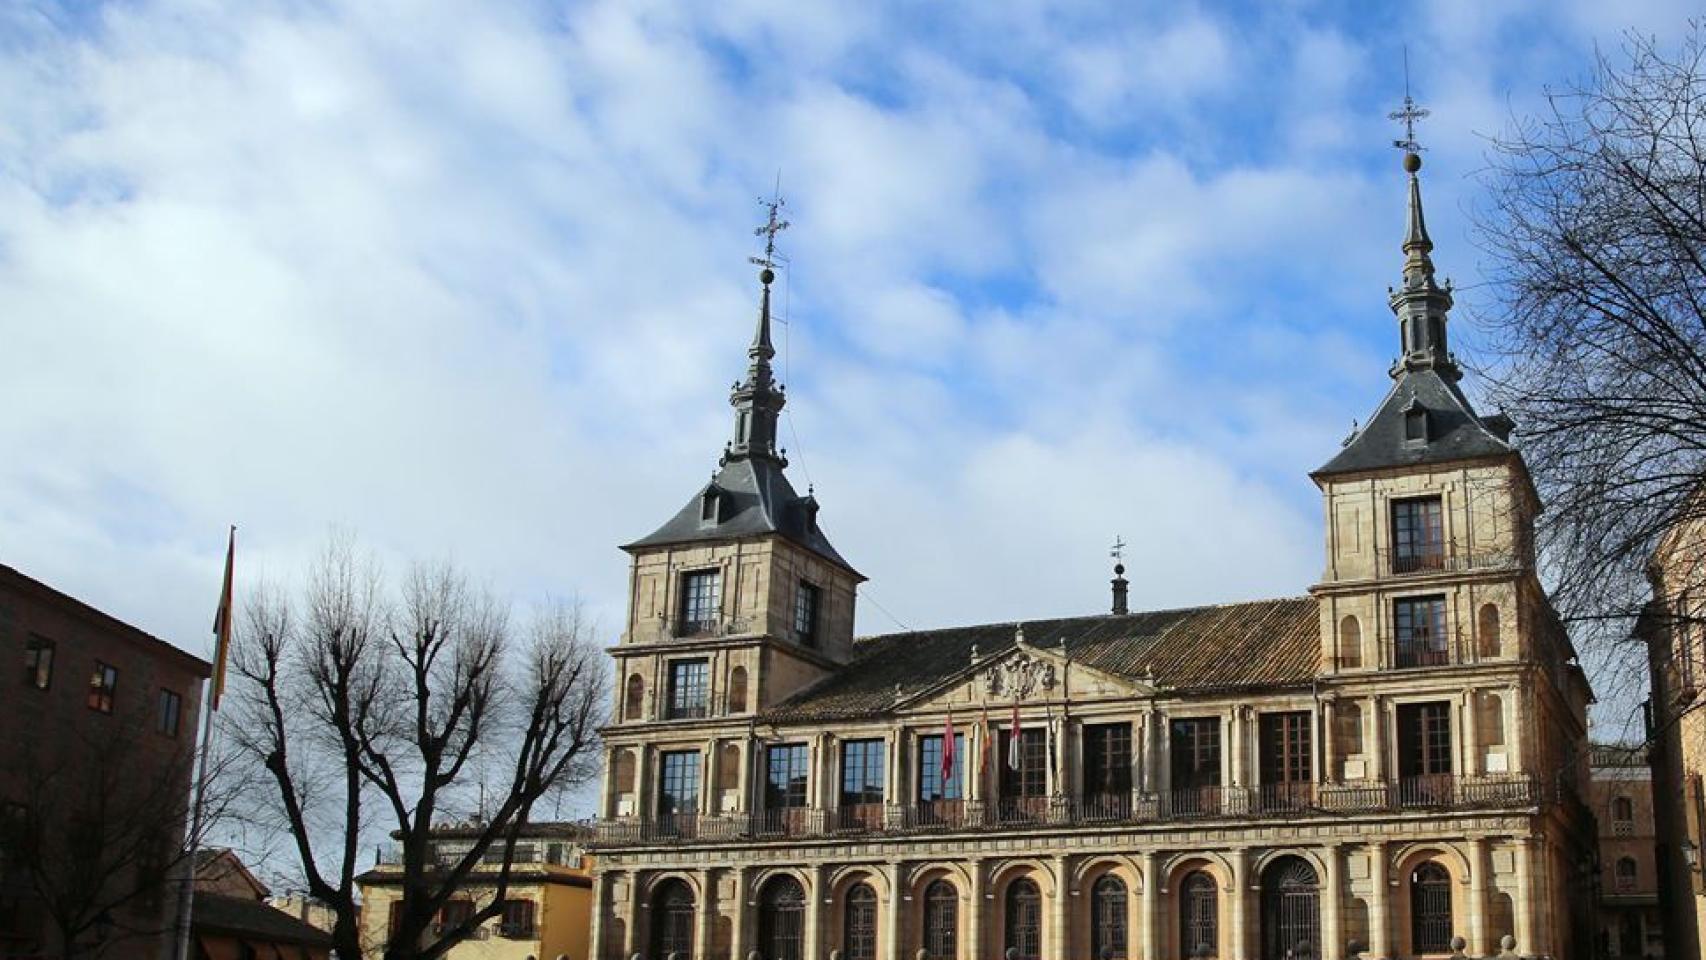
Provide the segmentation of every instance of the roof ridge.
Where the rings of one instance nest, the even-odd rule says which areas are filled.
[[[1062,621],[1133,619],[1144,617],[1212,610],[1222,610],[1243,606],[1316,600],[1311,594],[1303,594],[1236,601],[1229,601],[1136,611],[1126,614],[1114,614],[1104,613],[1045,617],[1017,620],[1007,620],[865,635],[855,638],[855,643],[860,644],[900,637],[920,638],[928,635],[1009,626],[1023,626]]]

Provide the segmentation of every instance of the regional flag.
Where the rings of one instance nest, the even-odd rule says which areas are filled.
[[[1007,762],[1009,768],[1014,771],[1018,771],[1021,767],[1021,732],[1018,702],[1016,698],[1013,704]]]
[[[234,524],[230,529],[221,595],[213,626],[216,639],[215,660],[211,689],[211,709],[217,710],[223,693],[232,629],[234,543],[235,529]]]
[[[946,787],[952,779],[955,757],[955,735],[951,708],[947,714],[941,760],[941,778],[944,788],[944,795],[946,795]]]

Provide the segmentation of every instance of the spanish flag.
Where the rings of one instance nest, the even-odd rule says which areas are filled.
[[[213,626],[216,643],[211,692],[211,709],[217,710],[223,693],[232,627],[234,543],[235,526],[230,529],[221,595]]]

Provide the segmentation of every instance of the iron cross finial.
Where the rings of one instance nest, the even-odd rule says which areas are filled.
[[[1117,536],[1110,549],[1110,557],[1117,561],[1123,561],[1123,551],[1127,545],[1120,536]]]
[[[1390,119],[1404,124],[1405,132],[1404,139],[1393,140],[1393,146],[1409,154],[1417,154],[1423,150],[1415,138],[1415,124],[1430,115],[1430,111],[1417,105],[1410,94],[1408,54],[1406,45],[1404,53],[1405,93],[1402,108],[1389,114]]]
[[[785,204],[785,200],[779,191],[779,174],[776,189],[770,198],[759,198],[758,202],[765,208],[767,216],[766,223],[754,229],[754,235],[764,237],[766,241],[763,256],[749,258],[750,262],[772,271],[776,265],[775,250],[775,240],[778,233],[789,228],[792,224],[780,216]]]

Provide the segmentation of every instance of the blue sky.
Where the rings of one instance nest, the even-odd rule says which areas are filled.
[[[1107,543],[1126,538],[1135,606],[1162,607],[1302,593],[1321,571],[1320,501],[1307,476],[1381,397],[1396,338],[1384,291],[1398,276],[1404,186],[1387,114],[1402,100],[1406,43],[1414,92],[1430,109],[1424,177],[1437,260],[1473,306],[1479,266],[1466,226],[1487,136],[1540,103],[1544,87],[1581,76],[1626,27],[1671,35],[1689,12],[1684,3],[1508,2],[1192,4],[784,3],[139,2],[18,5],[0,9],[0,405],[0,559],[192,650],[205,649],[227,523],[240,525],[239,577],[293,581],[334,527],[349,528],[390,563],[451,556],[516,604],[578,596],[614,638],[622,617],[626,543],[666,520],[709,474],[731,426],[725,391],[741,371],[756,304],[752,229],[779,170],[789,206],[782,343],[794,480],[815,483],[828,533],[869,580],[861,631],[1099,611],[1107,604]],[[1460,308],[1452,334],[1473,360],[1474,322]]]

